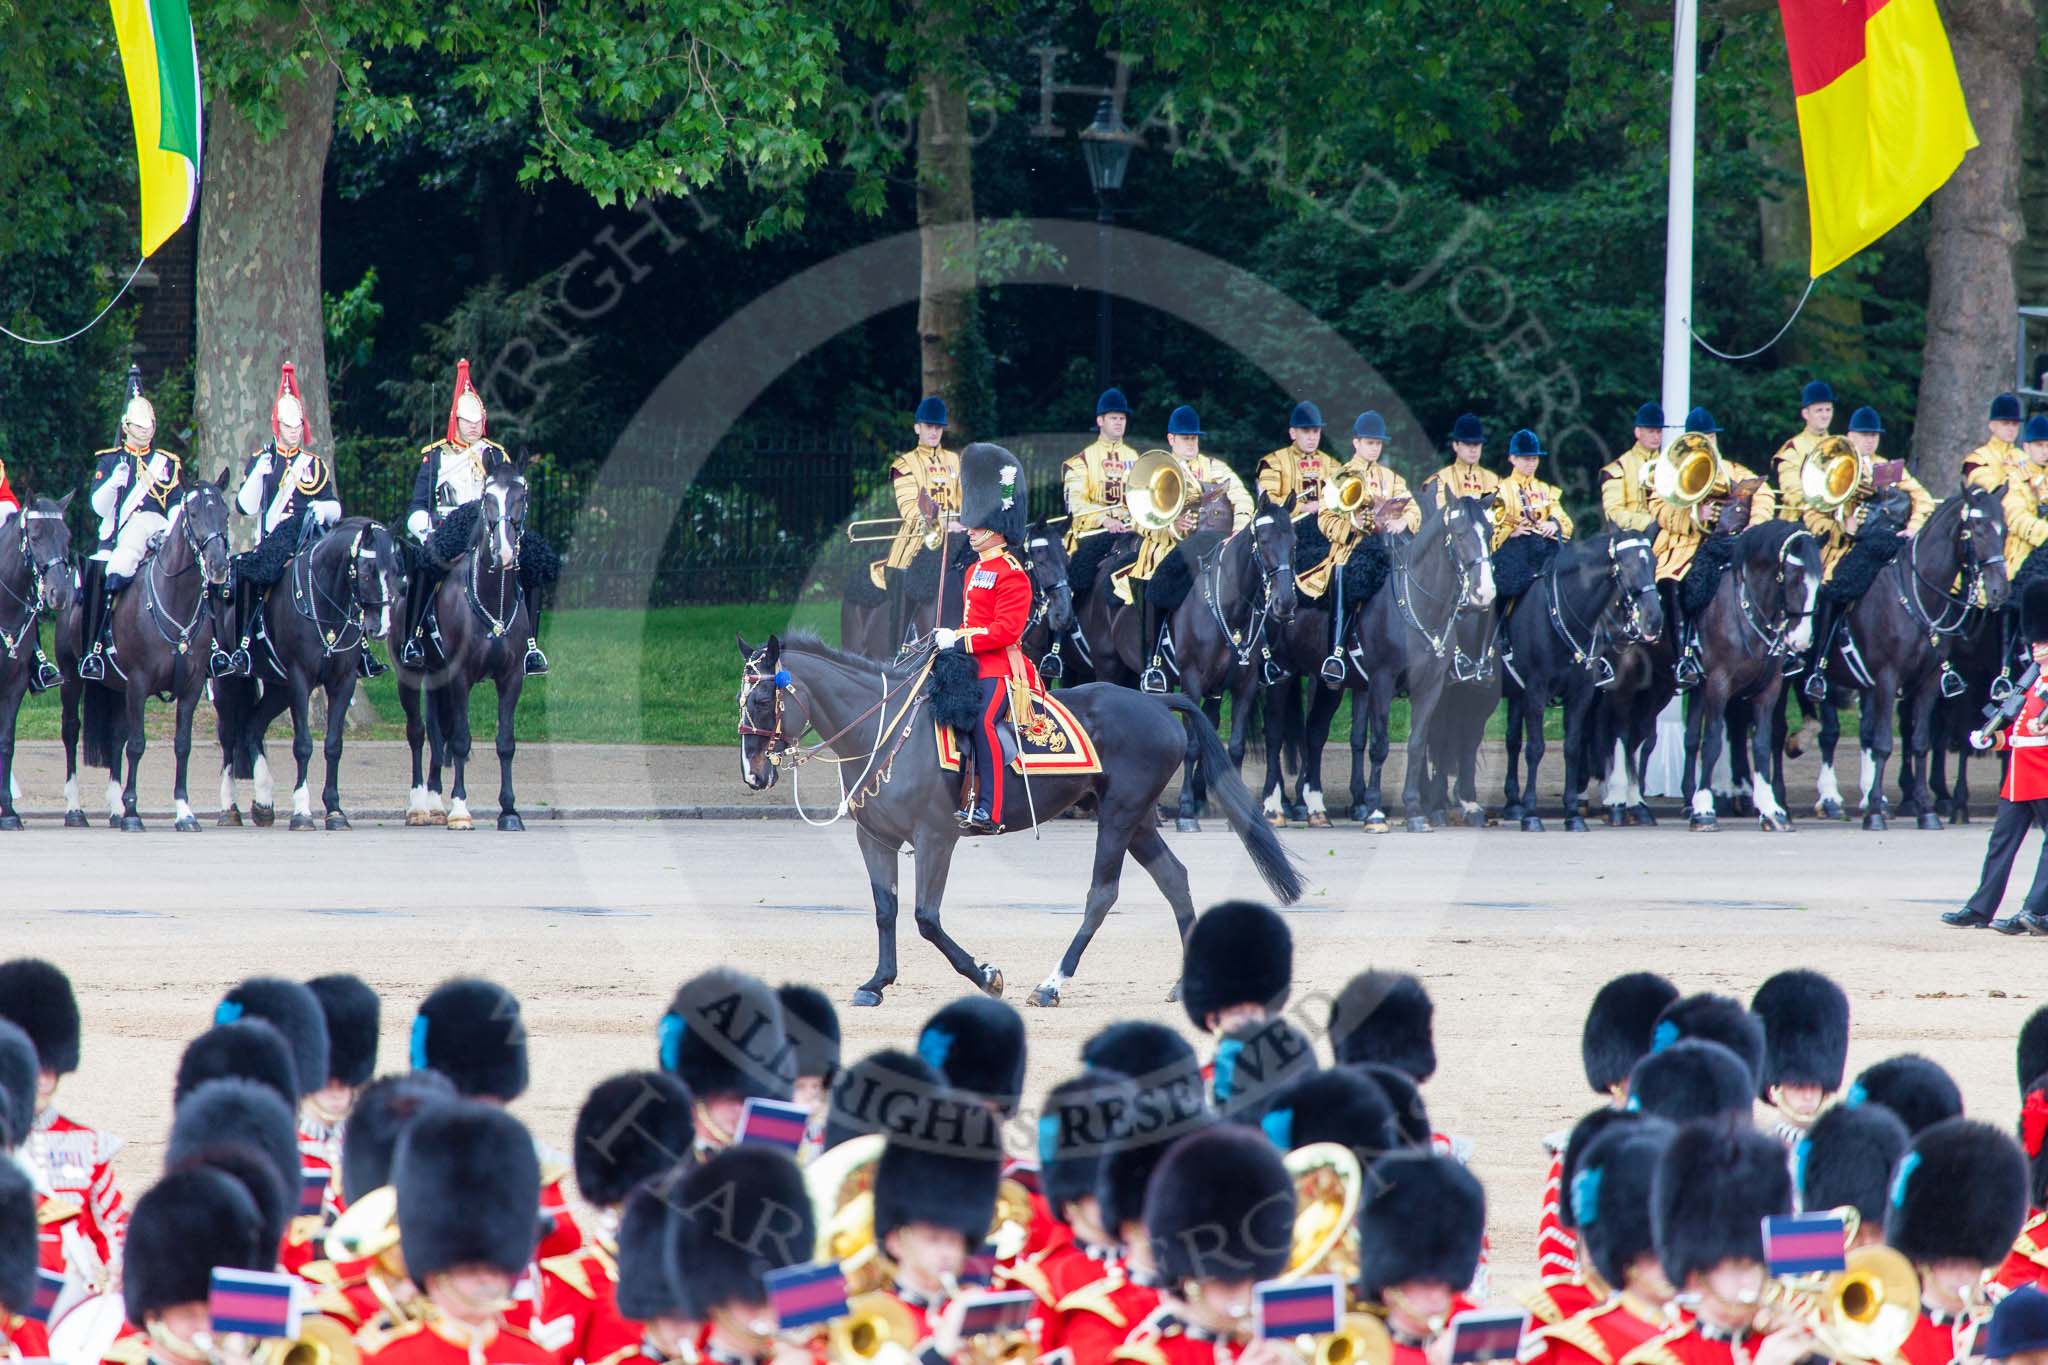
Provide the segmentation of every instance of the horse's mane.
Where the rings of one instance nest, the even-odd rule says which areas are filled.
[[[1786,541],[1796,534],[1810,534],[1802,524],[1772,518],[1767,521],[1751,524],[1744,529],[1739,539],[1738,549],[1745,558],[1752,557],[1760,549],[1774,555],[1781,551]]]
[[[786,652],[791,651],[823,658],[845,667],[862,671],[882,671],[893,675],[914,666],[912,661],[884,661],[828,644],[813,631],[806,629],[798,629],[781,636],[781,647]]]

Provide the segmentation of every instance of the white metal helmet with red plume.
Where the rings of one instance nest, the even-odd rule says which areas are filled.
[[[282,364],[279,384],[271,416],[271,425],[274,437],[281,439],[283,425],[294,424],[301,428],[301,441],[305,439],[304,429],[306,424],[305,410],[292,362],[286,361]]]
[[[486,419],[486,410],[479,393],[471,381],[469,363],[466,358],[459,359],[446,435],[451,443],[462,444],[458,432],[458,419],[478,423],[481,435]]]

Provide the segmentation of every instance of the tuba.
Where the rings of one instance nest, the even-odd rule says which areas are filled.
[[[828,1358],[837,1365],[898,1365],[911,1359],[910,1353],[919,1336],[909,1312],[900,1301],[885,1292],[871,1291],[849,1297],[847,1314],[832,1321],[828,1330]]]
[[[887,1278],[874,1232],[873,1183],[886,1140],[881,1134],[868,1134],[848,1140],[820,1154],[803,1172],[812,1203],[817,1234],[816,1259],[838,1263],[847,1280],[849,1293],[858,1298],[883,1287]]]
[[[1358,1280],[1360,1253],[1357,1219],[1364,1189],[1363,1170],[1354,1151],[1335,1142],[1313,1143],[1286,1153],[1284,1161],[1295,1187],[1297,1208],[1288,1263],[1280,1278],[1287,1281],[1330,1272],[1339,1275],[1347,1285]]]
[[[1859,454],[1845,437],[1832,435],[1822,439],[1802,460],[1799,476],[1802,495],[1806,504],[1839,515],[1853,501],[1868,497],[1875,487],[1872,462]]]
[[[1129,468],[1123,502],[1132,525],[1141,532],[1174,534],[1175,523],[1200,501],[1202,485],[1185,463],[1169,452],[1157,449],[1146,452]]]

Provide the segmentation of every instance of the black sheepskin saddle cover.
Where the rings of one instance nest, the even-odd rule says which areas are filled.
[[[1735,555],[1737,537],[1725,534],[1714,534],[1705,537],[1686,572],[1681,585],[1681,602],[1687,617],[1696,618],[1713,599],[1722,577]]]
[[[424,548],[423,557],[428,565],[444,573],[458,560],[472,549],[481,512],[480,503],[466,503],[448,513],[431,534]],[[519,548],[520,559],[519,578],[523,588],[534,592],[553,586],[561,577],[562,561],[559,555],[532,531],[522,529]]]
[[[1119,533],[1103,532],[1081,539],[1070,557],[1067,577],[1073,599],[1077,602],[1083,601],[1092,592],[1100,574],[1118,567],[1136,557],[1136,542],[1133,537]]]
[[[954,729],[971,730],[979,725],[981,708],[979,666],[973,655],[957,650],[943,650],[934,655],[932,668],[926,683],[926,694],[931,701],[934,719],[940,724]]]
[[[1342,568],[1344,601],[1347,608],[1367,601],[1381,588],[1389,574],[1391,559],[1385,536],[1373,535],[1363,538],[1353,546],[1351,555]]]
[[[301,510],[294,513],[266,536],[255,549],[234,555],[231,561],[236,578],[263,587],[269,587],[281,581],[290,560],[301,547],[301,537],[306,524],[305,513]],[[306,542],[309,546],[319,538],[317,533]]]
[[[1534,535],[1522,535],[1509,538],[1492,556],[1497,597],[1506,600],[1516,599],[1531,586],[1537,577],[1548,569],[1559,549],[1559,542],[1546,537]]]

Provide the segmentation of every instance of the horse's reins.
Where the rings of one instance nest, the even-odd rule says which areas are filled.
[[[1452,564],[1456,577],[1456,595],[1438,594],[1416,582],[1405,554],[1393,564],[1395,600],[1405,620],[1430,646],[1434,657],[1442,658],[1447,651],[1458,615],[1467,603],[1470,593],[1468,568],[1458,561],[1455,554],[1456,534],[1448,513],[1442,515],[1444,552]],[[1451,601],[1451,606],[1440,632],[1432,631],[1423,624],[1411,600],[1411,593],[1418,590],[1431,601]]]
[[[498,606],[503,616],[495,615],[482,603],[480,574],[483,556],[472,549],[470,571],[465,586],[469,604],[487,624],[491,638],[496,639],[506,635],[518,613],[519,603],[516,597],[509,612],[505,611],[508,581],[516,579],[517,569],[498,562],[495,548],[492,552],[492,566],[498,577]],[[501,514],[500,521],[513,527],[515,551],[518,537],[523,535],[523,516],[515,518]],[[480,511],[477,521],[480,539],[493,525],[484,519]]]
[[[185,515],[183,505],[178,509],[178,530],[193,554],[192,563],[185,569],[163,573],[155,551],[150,556],[150,565],[142,571],[144,605],[152,623],[165,643],[173,646],[178,655],[188,655],[192,635],[202,617],[210,614],[211,594],[202,589],[190,619],[180,624],[163,602],[155,581],[159,575],[168,582],[203,568],[203,549],[217,539],[226,547],[226,532],[214,532],[195,542],[191,528],[191,516]],[[166,623],[177,628],[174,636]]]
[[[1811,531],[1799,529],[1786,536],[1777,554],[1776,582],[1780,585],[1782,623],[1774,630],[1767,629],[1756,617],[1754,604],[1749,592],[1749,564],[1739,565],[1736,576],[1739,618],[1765,647],[1765,658],[1775,657],[1789,651],[1784,639],[1798,621],[1812,615],[1810,610],[1792,611],[1788,594],[1784,592],[1786,562],[1794,544],[1802,539],[1818,542]]]
[[[1248,526],[1221,542],[1203,558],[1201,569],[1204,602],[1230,648],[1235,667],[1247,667],[1249,651],[1256,646],[1263,662],[1271,662],[1271,648],[1266,639],[1268,621],[1274,614],[1271,603],[1274,587],[1282,574],[1291,574],[1291,560],[1285,559],[1269,569],[1259,555],[1253,528]],[[1219,599],[1222,587],[1222,561],[1225,553],[1239,536],[1246,536],[1248,561],[1258,566],[1259,574],[1256,598],[1247,593],[1241,600],[1248,606],[1249,614],[1242,636],[1226,619]]]
[[[325,592],[313,572],[313,553],[309,551],[292,556],[293,609],[313,626],[322,641],[324,660],[367,640],[365,609],[384,609],[392,604],[393,599],[387,597],[366,601],[356,591],[352,591],[347,602],[338,602]],[[370,529],[384,529],[373,520],[358,528],[346,556],[352,589],[360,588],[363,543]],[[340,616],[339,624],[333,628],[326,627],[319,616],[322,605],[335,608]],[[276,650],[273,642],[270,651],[275,662]]]
[[[46,563],[35,561],[30,550],[28,522],[32,520],[62,520],[61,514],[24,510],[18,515],[21,522],[18,540],[20,560],[28,569],[30,581],[27,597],[17,593],[5,581],[0,581],[0,589],[22,607],[24,615],[16,631],[11,633],[0,628],[0,644],[6,657],[14,657],[22,641],[35,635],[46,589],[47,571],[63,563],[64,555],[55,555]]]
[[[1554,559],[1549,572],[1548,618],[1562,641],[1572,652],[1574,663],[1585,664],[1593,657],[1599,619],[1606,614],[1605,608],[1589,625],[1582,618],[1578,624],[1586,631],[1587,643],[1583,646],[1575,639],[1565,619],[1565,604],[1561,590],[1560,566]],[[1619,583],[1621,567],[1619,555],[1626,550],[1641,549],[1648,553],[1648,541],[1639,536],[1621,540],[1610,540],[1607,556],[1609,562],[1606,577]],[[1625,618],[1632,638],[1639,638],[1639,613],[1634,592],[1625,597],[1628,610]]]
[[[1997,555],[1980,560],[1976,555],[1968,531],[1969,522],[1981,515],[1965,503],[1958,503],[1957,532],[1962,548],[1963,591],[1959,594],[1929,580],[1918,565],[1919,535],[1910,538],[1906,558],[1912,581],[1895,589],[1899,601],[1930,635],[1930,646],[1941,637],[1961,634],[1969,625],[1985,570],[1992,565],[2004,563],[2003,546]],[[1942,603],[1939,615],[1927,611],[1921,600],[1921,588],[1931,590]],[[1953,622],[1948,618],[1951,607],[1957,609]]]
[[[908,698],[893,718],[885,716],[878,726],[876,745],[866,755],[850,758],[828,756],[823,751],[887,706],[891,699],[886,669],[881,674],[881,697],[832,735],[807,748],[791,742],[784,721],[784,695],[798,699],[792,674],[781,666],[772,674],[760,673],[750,658],[743,668],[738,734],[766,739],[764,755],[771,767],[781,767],[786,761],[791,774],[793,808],[808,825],[829,826],[860,806],[886,782],[895,758],[909,738],[912,727],[907,723],[922,698],[922,685],[933,666],[938,652],[931,648],[923,664],[900,697]],[[801,764],[814,759],[838,766],[865,760],[867,766],[850,789],[844,786],[835,813],[823,821],[814,819],[801,806],[797,774]],[[762,727],[749,723],[749,708],[752,692],[764,682],[772,685],[773,726]],[[889,735],[901,723],[896,743],[891,747],[880,779],[870,791],[867,786]],[[806,706],[803,726],[796,731],[799,736],[813,726]]]

